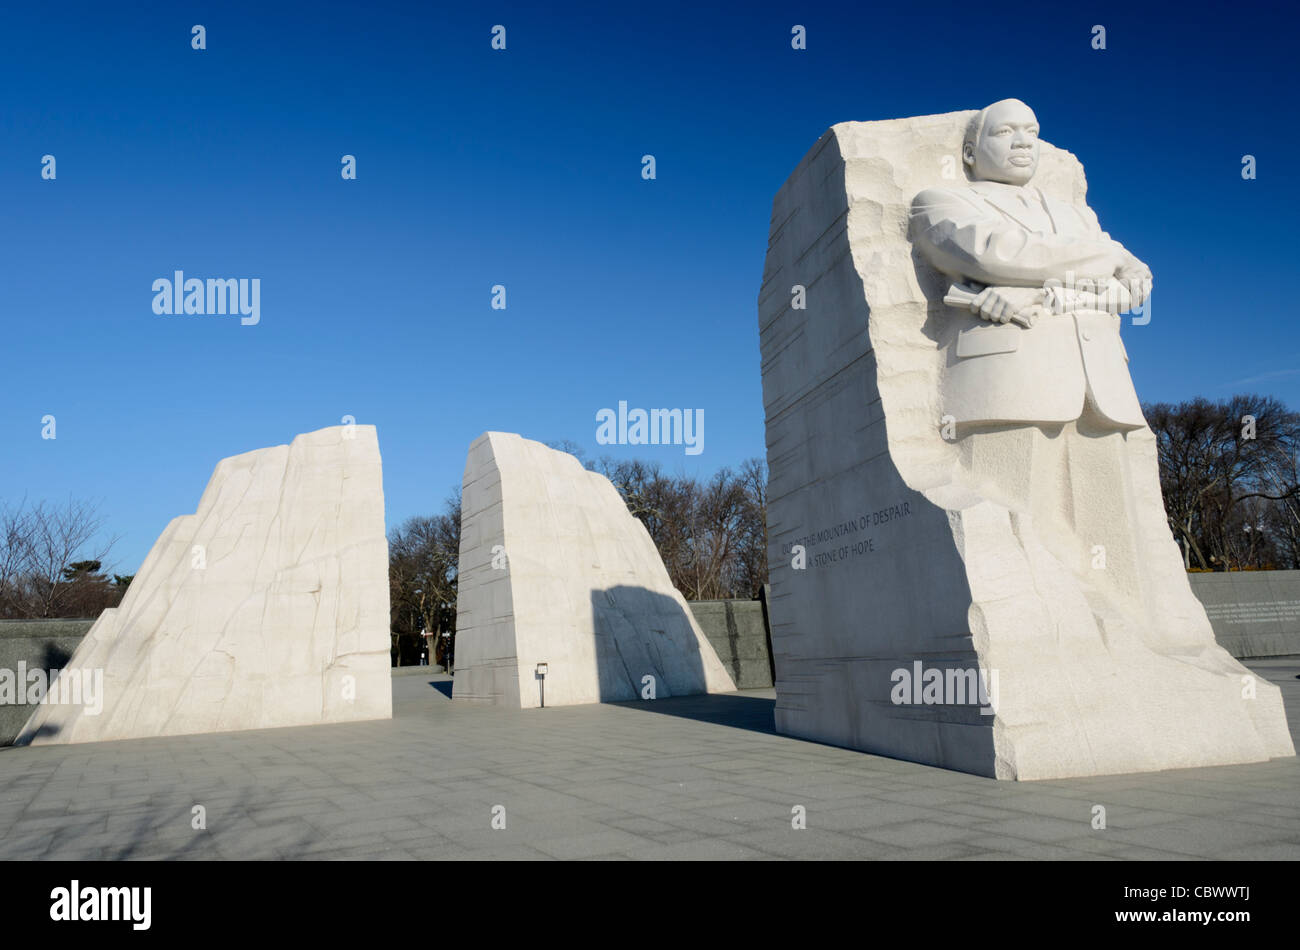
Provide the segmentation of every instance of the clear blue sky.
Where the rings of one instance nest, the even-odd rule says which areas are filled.
[[[765,452],[755,311],[773,195],[823,130],[834,123],[953,111],[1016,95],[1036,108],[1045,138],[1082,158],[1102,226],[1152,266],[1157,280],[1150,325],[1124,328],[1139,396],[1150,401],[1264,391],[1300,409],[1300,339],[1296,287],[1297,167],[1295,22],[1248,5],[982,4],[749,3],[713,13],[691,4],[469,4],[470,10],[391,2],[287,4],[223,2],[8,4],[0,24],[0,294],[4,331],[0,377],[0,499],[101,499],[119,572],[132,573],[170,517],[193,511],[217,460],[353,417],[379,426],[389,524],[436,510],[461,477],[467,445],[486,428],[661,461],[670,472],[705,474]],[[261,325],[243,328],[234,318],[155,316],[151,283],[178,268],[195,277],[261,277]],[[705,409],[705,448],[596,446],[596,410],[628,404]],[[489,49],[491,26],[507,26],[507,51]],[[357,156],[358,180],[340,179],[341,155]],[[490,287],[507,286],[508,310],[490,309]],[[640,157],[656,155],[658,180],[642,181]],[[791,50],[790,28],[807,26],[808,50]],[[190,49],[190,27],[207,27],[207,51]],[[1241,180],[1244,153],[1257,156],[1259,179]],[[58,180],[40,180],[40,159],[56,156]],[[1092,25],[1107,27],[1107,50],[1090,49]],[[41,440],[41,417],[57,416],[57,440]]]

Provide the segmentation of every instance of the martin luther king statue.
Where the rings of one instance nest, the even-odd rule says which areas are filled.
[[[958,423],[1063,423],[1078,420],[1087,412],[1100,428],[1133,429],[1146,425],[1129,376],[1117,315],[1143,303],[1151,289],[1151,273],[1147,266],[1100,228],[1096,215],[1086,206],[1052,198],[1031,183],[1039,161],[1039,124],[1033,111],[1020,100],[1006,99],[981,110],[969,124],[962,147],[962,160],[972,180],[965,188],[926,188],[912,202],[912,241],[932,266],[955,281],[945,301],[971,313],[958,335],[944,385],[945,406]]]
[[[1037,779],[1251,762],[1295,754],[1279,692],[1223,651],[1188,583],[1161,499],[1155,443],[1130,378],[1119,315],[1147,306],[1153,274],[1139,258],[1104,231],[1088,204],[1082,166],[1072,154],[1040,139],[1038,118],[1024,102],[1007,98],[977,111],[835,125],[822,135],[776,195],[758,309],[768,452],[769,611],[778,698],[774,719],[782,733],[1005,779]],[[976,671],[981,689],[958,688]]]

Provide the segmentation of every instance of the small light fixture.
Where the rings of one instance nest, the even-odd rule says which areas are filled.
[[[539,680],[541,701],[541,708],[545,708],[545,680],[548,670],[548,664],[543,662],[536,665],[535,674],[537,679]]]

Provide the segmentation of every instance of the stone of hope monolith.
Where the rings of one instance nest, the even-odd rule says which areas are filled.
[[[1192,594],[1162,506],[1153,433],[1146,426],[1129,374],[1118,314],[1145,306],[1152,278],[1143,262],[1104,232],[1086,202],[1083,168],[1073,155],[1038,139],[1038,118],[1018,100],[1004,100],[982,111],[834,125],[804,158],[775,198],[759,313],[770,483],[768,517],[772,636],[777,676],[776,726],[782,733],[999,778],[1037,779],[1251,762],[1294,754],[1278,688],[1257,678],[1216,644],[1204,610]]]
[[[583,468],[575,457],[511,433],[487,432],[471,443],[464,475],[453,698],[519,708],[646,699],[735,690],[735,685],[671,580],[651,537],[606,477]]]
[[[316,724],[391,717],[391,693],[388,568],[380,453],[374,426],[347,425],[299,435],[293,442],[228,458],[218,463],[194,514],[174,518],[154,545],[118,608],[104,611],[61,672],[59,680],[86,679],[102,670],[102,709],[47,701],[29,719],[17,743],[67,743]]]

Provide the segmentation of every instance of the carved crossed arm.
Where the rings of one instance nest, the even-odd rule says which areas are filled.
[[[1083,238],[1030,232],[954,192],[941,189],[929,189],[915,196],[910,223],[913,242],[937,270],[988,286],[1044,287],[1050,279],[1061,280],[1070,272],[1103,280],[1116,274],[1128,252],[1099,231],[1096,235]]]
[[[1150,291],[1151,274],[1144,264],[1101,229],[1091,209],[1085,209],[1085,226],[1090,233],[1082,237],[1032,233],[953,191],[932,188],[917,195],[912,206],[910,226],[913,243],[936,269],[974,286],[961,288],[966,294],[949,292],[953,305],[961,306],[957,298],[969,296],[969,311],[994,322],[1015,322],[1026,327],[1045,311],[1059,313],[1085,309],[1119,313],[1141,304]],[[1065,288],[1066,279],[1074,279],[1074,287]]]

